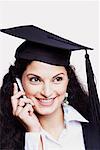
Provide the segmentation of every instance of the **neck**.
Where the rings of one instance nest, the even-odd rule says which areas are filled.
[[[58,108],[56,111],[49,115],[42,116],[38,116],[40,122],[43,128],[44,129],[48,132],[53,136],[56,138],[58,137],[61,132],[64,128],[64,116],[62,108]],[[56,136],[55,134],[56,132]]]

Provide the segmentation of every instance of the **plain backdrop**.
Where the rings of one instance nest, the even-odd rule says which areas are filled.
[[[25,0],[16,1],[2,0],[4,1],[0,1],[0,28],[8,28],[23,25],[28,25],[32,24],[65,38],[81,44],[89,47],[94,48],[94,51],[89,51],[91,61],[93,68],[93,70],[95,75],[95,79],[97,86],[98,92],[99,94],[100,88],[100,82],[99,78],[100,74],[99,55],[99,2],[95,0],[79,1],[74,0],[66,1],[56,1],[58,0],[52,1],[28,1],[30,0],[24,1]],[[3,77],[8,71],[9,66],[15,61],[14,56],[16,48],[25,40],[20,39],[7,35],[3,33],[0,33],[0,85],[1,87]],[[82,51],[73,52],[72,55],[71,60],[71,64],[76,68],[76,72],[83,85],[86,86],[85,60],[84,56],[86,52]]]

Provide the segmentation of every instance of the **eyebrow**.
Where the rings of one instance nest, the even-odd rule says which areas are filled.
[[[56,75],[52,78],[54,78],[60,75],[64,75],[64,73],[60,73]]]
[[[35,77],[41,78],[41,77],[35,74],[31,73],[26,76],[28,76],[32,75],[30,76],[37,76]],[[64,73],[60,73],[52,77],[55,78],[60,75],[64,75]]]

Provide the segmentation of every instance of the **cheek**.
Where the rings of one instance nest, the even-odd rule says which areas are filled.
[[[64,94],[62,93],[66,92],[66,88],[62,87],[57,88],[56,91],[60,94]]]
[[[64,95],[62,94],[66,93],[68,82],[69,81],[66,81],[61,84],[56,86],[55,85],[55,89],[60,95]]]
[[[58,98],[60,102],[61,101],[64,99],[66,91],[66,87],[62,86],[58,86],[60,87],[56,88],[56,91],[55,89],[57,96],[58,94]]]
[[[28,98],[32,98],[34,96],[38,93],[39,93],[39,92],[41,88],[42,87],[37,86],[29,85],[26,84],[24,87],[25,93]]]

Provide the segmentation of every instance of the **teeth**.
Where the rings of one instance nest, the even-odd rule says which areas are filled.
[[[52,101],[54,99],[50,99],[48,100],[41,100],[39,101],[47,103]]]

